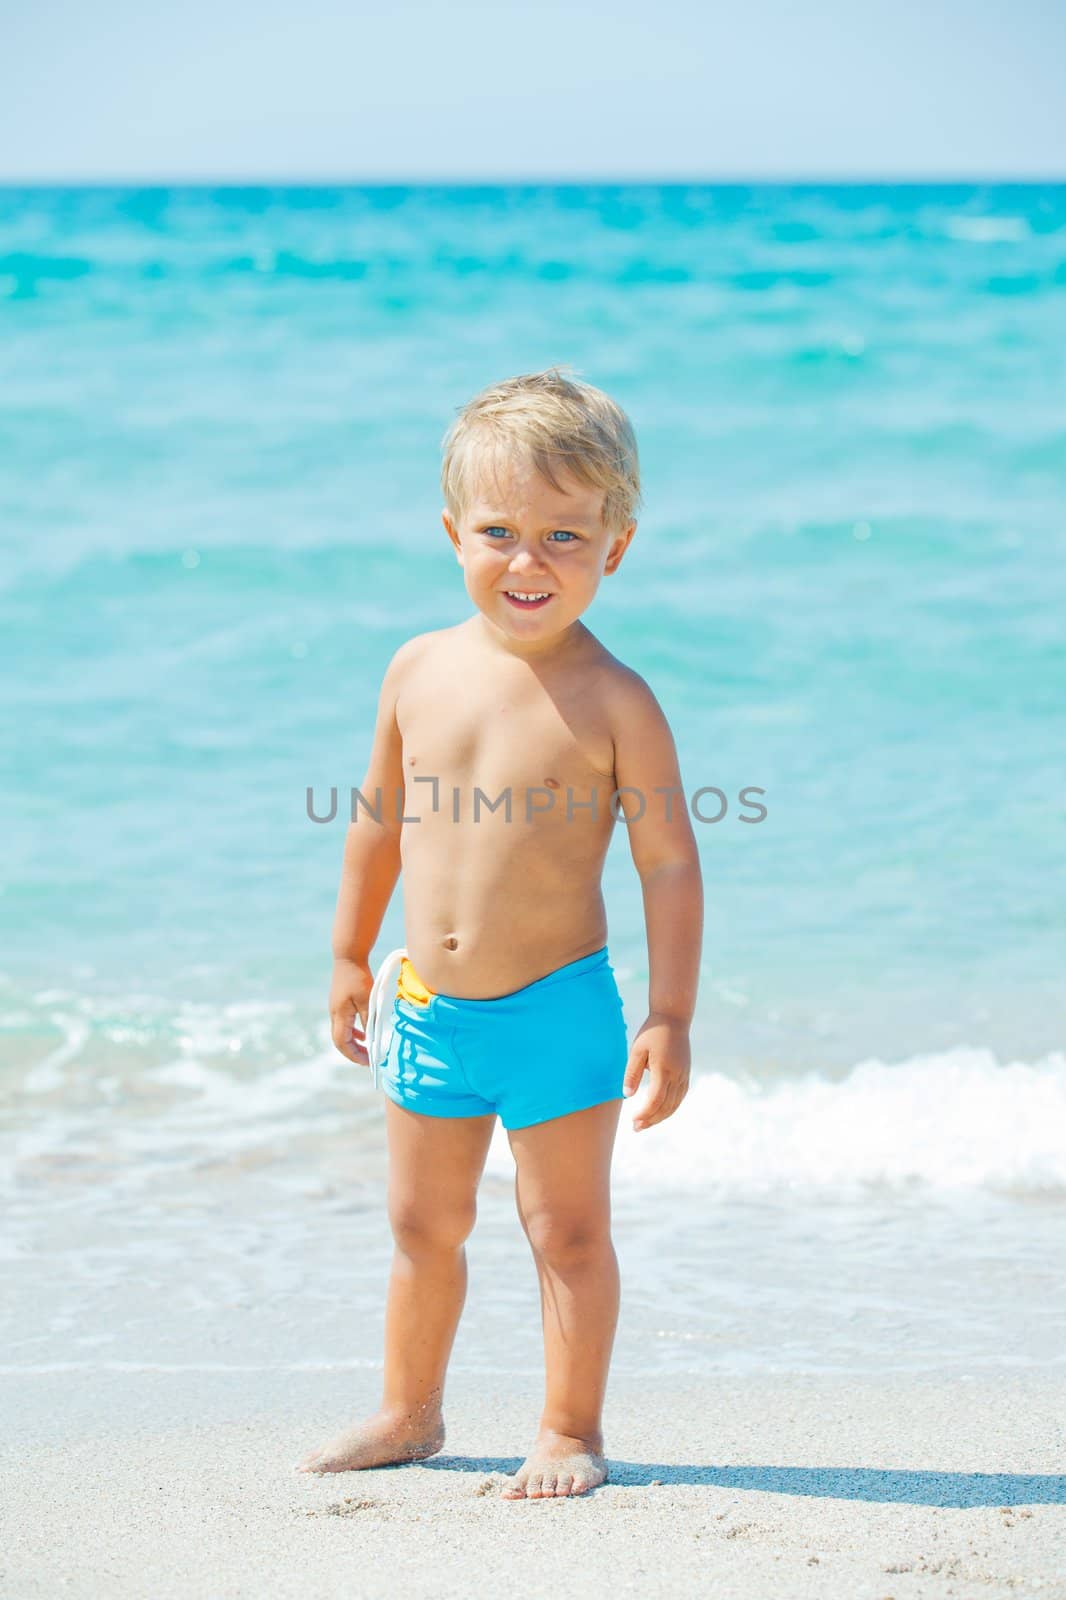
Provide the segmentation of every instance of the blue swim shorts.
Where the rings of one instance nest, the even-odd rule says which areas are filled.
[[[381,1071],[381,1086],[391,1100],[417,1113],[435,1117],[471,1117],[496,1112],[507,1130],[523,1128],[621,1097],[628,1047],[622,1003],[605,946],[510,994],[486,999],[468,999],[433,992],[425,1004],[397,995],[394,1004],[392,1037]]]

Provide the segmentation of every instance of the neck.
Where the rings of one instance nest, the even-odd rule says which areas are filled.
[[[540,661],[554,658],[567,653],[582,642],[587,635],[587,630],[582,622],[575,621],[557,634],[529,641],[513,638],[479,612],[471,620],[482,642],[491,650],[518,660]]]

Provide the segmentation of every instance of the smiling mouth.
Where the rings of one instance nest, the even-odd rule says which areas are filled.
[[[505,596],[516,609],[531,610],[539,609],[546,605],[552,596],[550,592],[538,591],[504,591]]]

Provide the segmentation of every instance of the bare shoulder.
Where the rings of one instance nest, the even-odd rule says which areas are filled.
[[[613,736],[616,740],[625,735],[639,734],[653,727],[667,728],[667,720],[658,699],[648,682],[635,670],[604,649],[601,670],[603,700]]]
[[[385,671],[383,685],[395,695],[399,694],[405,684],[428,667],[432,669],[439,668],[456,647],[454,636],[458,630],[454,627],[426,631],[414,636],[399,646],[390,659]]]
[[[653,689],[641,674],[620,660],[603,646],[599,644],[596,665],[597,698],[612,748],[612,768],[617,783],[634,780],[637,769],[676,768],[676,754],[671,728]]]

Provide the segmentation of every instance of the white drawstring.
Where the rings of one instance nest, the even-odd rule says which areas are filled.
[[[374,980],[368,1002],[365,1035],[373,1088],[378,1089],[380,1068],[386,1059],[391,1039],[394,1002],[399,970],[407,951],[401,948],[393,951],[383,958]]]

